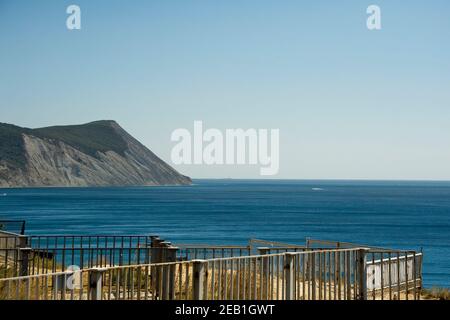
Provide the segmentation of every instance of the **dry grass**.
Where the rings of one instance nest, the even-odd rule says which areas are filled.
[[[442,288],[434,287],[430,289],[424,289],[423,292],[423,298],[429,300],[450,300],[450,289],[448,288]]]

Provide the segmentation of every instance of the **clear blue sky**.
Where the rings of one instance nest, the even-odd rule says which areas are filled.
[[[100,119],[115,119],[127,130],[165,160],[170,162],[171,132],[177,128],[192,128],[194,120],[203,120],[205,127],[226,128],[280,128],[281,146],[279,178],[416,179],[450,179],[450,2],[446,0],[425,1],[375,0],[322,1],[244,0],[203,1],[191,0],[116,1],[110,0],[36,1],[0,0],[0,121],[30,127],[82,123]],[[259,167],[197,166],[177,166],[181,172],[197,178],[208,177],[259,178]],[[82,9],[82,31],[68,31],[65,26],[66,6],[77,3]],[[366,29],[366,7],[371,4],[380,5],[382,12],[382,30],[373,32]]]

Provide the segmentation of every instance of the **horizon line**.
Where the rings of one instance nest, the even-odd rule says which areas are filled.
[[[251,180],[255,181],[262,180],[260,181],[268,180],[277,181],[275,180],[282,181],[352,181],[383,182],[450,182],[450,180],[442,179],[377,179],[355,178],[197,178],[191,177],[192,180]]]

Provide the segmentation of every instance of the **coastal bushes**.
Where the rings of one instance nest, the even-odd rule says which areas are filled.
[[[450,300],[450,289],[448,288],[442,288],[434,287],[430,289],[424,289],[423,291],[423,295],[424,299],[429,299],[446,300]]]

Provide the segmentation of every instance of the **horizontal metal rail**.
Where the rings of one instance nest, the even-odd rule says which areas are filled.
[[[205,246],[199,245],[193,246],[177,245],[175,246],[179,249],[177,255],[179,260],[184,260],[207,259],[222,258],[242,256],[247,256],[251,254],[251,248],[247,246]]]
[[[64,270],[70,266],[76,266],[80,268],[103,267],[113,265],[124,265],[150,263],[151,236],[127,236],[93,235],[87,236],[75,235],[25,236],[0,236],[0,278],[11,276],[51,273]]]
[[[292,300],[403,299],[419,299],[422,286],[422,253],[410,250],[394,250],[362,246],[358,247],[343,245],[338,248],[332,247],[310,247],[257,240],[252,241],[253,246],[182,245],[176,246],[155,236],[66,236],[26,236],[0,237],[0,299],[203,299],[226,300],[231,299]],[[254,247],[256,243],[267,245],[264,247]]]
[[[273,241],[257,239],[250,239],[249,241],[249,245],[252,246],[258,245],[259,246],[263,245],[267,247],[306,247],[304,246],[300,246],[296,244],[290,244],[282,242]]]
[[[338,241],[330,240],[322,240],[307,238],[306,241],[306,247],[309,248],[314,248],[314,246],[318,246],[320,248],[337,248],[335,249],[342,248],[353,248],[364,247],[376,250],[385,250],[389,251],[393,249],[377,247],[365,245],[354,243]]]
[[[370,249],[367,253],[367,288],[368,294],[371,299],[392,300],[407,300],[411,299],[415,300],[420,299],[421,290],[423,285],[422,272],[423,254],[415,251],[407,250],[408,251],[394,250],[390,251],[382,250],[378,251]]]
[[[358,283],[362,283],[358,278],[364,275],[352,262],[356,262],[359,255],[363,248],[350,249],[296,252],[188,261],[95,268],[22,277],[0,279],[0,299],[50,299],[54,300],[65,299],[125,299],[129,300],[152,299],[176,300],[189,299],[214,299],[223,300],[234,299],[281,300],[302,299],[306,300],[339,299],[359,299]]]
[[[26,221],[24,220],[0,220],[0,231],[4,232],[4,231],[21,235],[25,235],[25,231]]]

